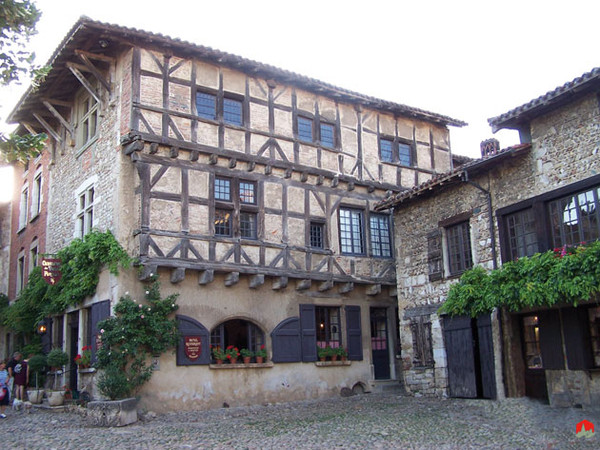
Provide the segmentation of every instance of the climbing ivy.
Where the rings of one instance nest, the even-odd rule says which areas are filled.
[[[0,311],[0,321],[14,332],[30,333],[34,331],[38,322],[46,316],[62,313],[68,307],[80,304],[86,297],[94,294],[99,280],[99,274],[103,267],[107,267],[112,274],[118,274],[118,269],[130,267],[131,259],[117,241],[110,231],[102,232],[94,230],[81,239],[75,239],[66,247],[60,250],[56,255],[61,261],[62,279],[54,285],[50,285],[43,280],[41,268],[37,267],[30,273],[27,284],[12,305]]]
[[[494,308],[505,307],[512,311],[519,311],[529,307],[552,306],[558,303],[566,303],[576,305],[581,301],[585,301],[600,292],[600,240],[589,244],[572,247],[563,247],[505,263],[501,268],[488,272],[481,267],[475,267],[463,274],[459,282],[450,288],[446,302],[441,307],[439,312],[451,315],[469,315],[474,317],[480,314],[491,312]]]
[[[97,350],[95,368],[104,369],[98,380],[98,387],[101,393],[111,399],[126,398],[136,393],[141,386],[151,378],[153,370],[151,363],[152,357],[163,353],[177,344],[179,336],[177,321],[168,317],[179,308],[176,304],[176,294],[161,299],[159,284],[155,275],[145,294],[145,304],[139,303],[128,295],[121,297],[115,308],[115,316],[98,323],[102,346]]]

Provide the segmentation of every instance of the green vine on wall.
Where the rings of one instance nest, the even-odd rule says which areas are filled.
[[[548,307],[561,303],[576,305],[580,302],[588,300],[600,292],[600,240],[592,243],[575,247],[563,247],[505,263],[501,268],[488,272],[481,267],[475,267],[465,272],[458,283],[451,286],[447,299],[440,309],[439,313],[453,315],[469,315],[473,317],[490,312],[495,308],[505,307],[512,311],[518,311],[533,307]]]
[[[115,316],[102,321],[97,324],[100,331],[101,345],[97,352],[96,368],[103,369],[98,381],[98,387],[101,393],[112,400],[129,397],[137,392],[141,386],[151,378],[153,371],[150,359],[176,346],[179,338],[177,321],[168,317],[179,308],[176,304],[177,293],[162,299],[156,275],[153,281],[148,287],[145,294],[145,304],[139,303],[128,295],[121,297],[115,308]]]
[[[132,260],[118,242],[110,231],[102,232],[94,230],[81,239],[75,239],[66,247],[60,250],[55,256],[61,260],[62,279],[54,285],[50,285],[43,280],[40,266],[36,267],[29,275],[28,282],[14,303],[0,312],[0,319],[5,326],[14,331],[24,333],[32,333],[40,320],[47,316],[59,314],[69,307],[80,304],[86,297],[94,294],[99,280],[99,275],[103,267],[107,267],[112,274],[117,275],[120,267],[124,269],[130,266]]]

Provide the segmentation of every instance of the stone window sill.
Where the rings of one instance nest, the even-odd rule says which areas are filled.
[[[349,366],[351,365],[351,361],[318,361],[314,364],[318,367],[323,367],[342,366]]]
[[[221,370],[242,369],[256,369],[271,368],[275,365],[271,362],[267,362],[265,363],[252,363],[248,364],[240,363],[233,364],[229,363],[219,364],[210,364],[209,367],[211,369]]]
[[[91,373],[95,373],[96,371],[96,369],[94,368],[85,368],[83,369],[78,369],[78,372],[81,374]]]

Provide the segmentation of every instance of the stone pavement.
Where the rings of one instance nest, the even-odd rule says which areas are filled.
[[[414,398],[396,394],[372,393],[357,396],[261,406],[223,408],[218,410],[161,414],[146,412],[137,424],[121,428],[93,428],[86,425],[84,408],[63,412],[34,410],[30,413],[7,410],[8,419],[0,419],[0,432],[3,437],[2,447],[14,449],[222,449],[328,449],[333,448],[358,449],[600,449],[600,431],[592,438],[576,438],[576,424],[585,418],[600,428],[600,412],[580,409],[554,409],[537,401],[524,398],[499,401],[478,400]]]

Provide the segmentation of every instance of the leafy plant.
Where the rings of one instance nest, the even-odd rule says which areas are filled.
[[[217,360],[225,360],[226,358],[226,354],[224,350],[219,346],[215,346],[217,347],[212,347],[212,354],[214,359]]]
[[[344,358],[348,356],[348,354],[347,350],[343,347],[342,348],[341,346],[334,349],[333,349],[335,354],[340,357],[342,358],[342,357]]]
[[[267,351],[264,344],[262,345],[261,345],[259,349],[255,351],[255,356],[260,357],[266,358],[267,356]]]
[[[68,363],[69,359],[68,354],[59,348],[54,348],[48,353],[47,358],[47,364],[51,367],[60,368]]]
[[[317,355],[320,359],[330,357],[334,354],[334,350],[329,346],[327,346],[323,348],[322,347],[318,347],[317,351]]]
[[[44,384],[46,370],[47,364],[47,357],[42,354],[37,354],[30,357],[28,361],[28,365],[30,374],[30,385],[33,379],[35,379],[35,385],[36,389],[39,389],[39,386]]]
[[[459,281],[450,288],[447,299],[438,312],[453,315],[469,315],[474,317],[481,314],[491,312],[494,308],[505,307],[512,311],[519,311],[527,308],[544,306],[549,307],[561,302],[576,306],[581,301],[585,301],[600,293],[600,241],[595,241],[589,244],[559,248],[506,263],[501,267],[488,273],[482,267],[476,267],[464,273]]]
[[[138,303],[128,295],[121,297],[115,308],[116,315],[97,323],[100,330],[101,345],[97,352],[96,368],[104,370],[99,377],[98,386],[102,394],[111,399],[124,398],[136,394],[140,387],[151,378],[153,370],[151,363],[151,358],[175,347],[179,338],[177,323],[168,317],[179,308],[175,302],[178,295],[171,295],[163,299],[160,294],[160,285],[155,276],[145,293],[146,304]]]
[[[254,356],[254,352],[246,348],[242,348],[240,351],[240,353],[242,356],[243,357],[250,357]]]
[[[91,355],[92,357],[91,350],[91,346],[85,346],[82,348],[82,352],[81,354],[77,354],[75,358],[74,359],[76,364],[81,367],[89,367],[91,363]]]
[[[238,348],[232,345],[229,345],[225,350],[226,358],[231,361],[233,359],[237,359],[240,355]]]

